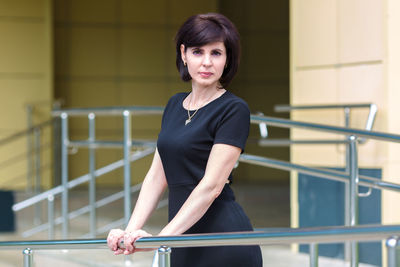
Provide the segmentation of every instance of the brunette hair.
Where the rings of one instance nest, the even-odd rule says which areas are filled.
[[[185,52],[188,47],[202,46],[209,43],[221,41],[224,43],[227,53],[226,66],[219,81],[223,87],[227,87],[235,75],[239,67],[240,55],[240,39],[239,34],[235,26],[228,18],[221,14],[215,13],[209,13],[205,14],[200,14],[189,17],[180,28],[175,36],[176,48],[176,65],[181,77],[182,81],[188,81],[192,79],[186,66],[184,66],[181,56],[181,52],[180,48],[182,44],[185,46]]]

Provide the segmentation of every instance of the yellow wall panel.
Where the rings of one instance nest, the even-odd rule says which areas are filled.
[[[70,57],[69,62],[71,75],[83,76],[90,75],[99,75],[108,76],[115,75],[116,71],[116,54],[117,52],[116,33],[113,29],[105,28],[72,28],[70,32],[71,39],[70,40]]]
[[[49,58],[49,51],[48,38],[45,24],[41,23],[28,23],[4,21],[0,24],[0,34],[1,38],[0,47],[0,56],[1,60],[0,67],[0,72],[19,73],[28,72],[37,74],[48,70]]]
[[[116,11],[118,7],[118,1],[114,0],[69,0],[66,2],[69,12],[69,19],[74,22],[84,22],[107,23],[116,21],[117,17],[117,13]]]
[[[279,33],[275,32],[270,32],[262,34],[250,34],[246,35],[246,46],[243,48],[246,49],[246,58],[243,58],[243,62],[247,68],[241,70],[248,80],[258,80],[267,79],[273,77],[279,77],[287,72],[288,55],[287,46],[281,45],[288,40],[287,32],[283,32]],[[272,69],[270,62],[265,62],[266,58],[271,62],[275,63]],[[266,42],[268,42],[268,49],[266,49]]]
[[[2,138],[12,135],[27,128],[27,113],[26,108],[28,104],[33,105],[33,116],[32,123],[35,124],[50,119],[50,109],[53,95],[51,86],[52,82],[51,21],[51,2],[46,0],[30,1],[20,0],[22,1],[0,1],[0,34],[1,38],[0,47],[0,115],[0,132]],[[28,170],[27,153],[27,137],[24,136],[5,145],[0,146],[0,184],[0,188],[15,190],[25,190],[28,183],[26,178]],[[47,166],[42,172],[42,187],[48,187],[51,179],[51,153],[48,148],[51,137],[51,132],[47,129],[42,133],[41,142],[47,146],[41,156],[42,164]]]
[[[48,101],[51,97],[50,92],[42,89],[46,87],[46,82],[42,80],[17,79],[13,80],[7,79],[0,79],[0,114],[3,114],[0,117],[0,129],[9,129],[15,132],[15,131],[22,130],[27,128],[27,120],[26,105],[33,102],[37,102]],[[36,119],[42,121],[48,118],[49,114],[48,113]],[[49,112],[49,106],[46,112]]]
[[[244,2],[238,1],[242,6],[237,8],[247,9],[245,11],[252,15],[248,17],[247,23],[251,26],[253,30],[258,29],[270,29],[281,30],[286,32],[289,26],[289,20],[282,20],[282,13],[276,10],[286,10],[288,13],[289,11],[288,1],[252,1]]]
[[[43,18],[47,16],[46,9],[48,4],[48,0],[16,0],[18,1],[12,0],[0,0],[0,16],[6,16],[23,18],[26,17],[39,17]]]
[[[294,10],[294,23],[297,27],[293,29],[296,40],[296,50],[294,55],[296,64],[296,66],[323,65],[336,63],[338,54],[337,47],[337,19],[336,0],[330,0],[322,1],[316,0],[293,0]]]
[[[171,51],[166,50],[166,41],[167,37],[164,30],[160,29],[122,29],[121,58],[121,73],[124,75],[144,76],[148,77],[157,76],[165,77],[165,69],[167,56]]]
[[[68,105],[75,107],[93,107],[112,106],[117,105],[117,97],[118,97],[115,93],[116,84],[111,81],[99,81],[91,80],[89,81],[74,81],[69,83],[69,87],[67,91],[69,100]]]
[[[339,61],[343,63],[382,60],[384,47],[383,36],[383,21],[384,12],[383,11],[384,1],[368,0],[338,0],[338,39]]]
[[[121,16],[120,18],[123,23],[133,23],[144,24],[144,26],[154,25],[163,25],[164,28],[168,20],[168,1],[162,0],[156,0],[144,1],[140,2],[140,5],[137,1],[127,0],[122,0],[121,5]]]
[[[314,70],[297,71],[293,78],[294,80],[293,89],[291,92],[291,102],[293,105],[316,104],[329,104],[337,102],[337,88],[338,84],[337,79],[338,73],[336,69],[318,69]]]
[[[218,8],[218,1],[214,0],[206,0],[193,4],[193,2],[189,1],[173,0],[169,0],[169,14],[170,18],[169,19],[170,23],[180,25],[190,16],[201,13],[217,12]]]
[[[146,82],[147,83],[133,82],[123,82],[121,85],[121,97],[120,102],[123,106],[128,105],[166,106],[166,100],[170,97],[168,89],[165,83],[161,82],[156,83],[152,83]]]

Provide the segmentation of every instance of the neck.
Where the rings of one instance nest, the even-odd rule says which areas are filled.
[[[214,84],[209,86],[200,86],[196,84],[192,83],[192,88],[191,97],[190,99],[191,105],[195,106],[204,104],[204,102],[207,102],[213,99],[222,89],[219,88],[218,85]]]

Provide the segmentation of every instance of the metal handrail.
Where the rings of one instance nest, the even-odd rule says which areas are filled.
[[[192,247],[215,246],[256,245],[291,244],[294,243],[307,243],[314,247],[316,243],[335,243],[347,241],[373,241],[386,239],[386,245],[388,253],[388,267],[397,266],[396,248],[399,246],[399,238],[395,235],[400,235],[400,225],[373,226],[369,225],[364,226],[346,227],[337,227],[282,229],[265,231],[249,232],[214,233],[190,235],[143,237],[135,242],[136,248],[143,248],[158,249],[160,259],[159,262],[161,267],[170,266],[170,259],[171,247]],[[0,250],[9,250],[16,249],[23,250],[24,260],[24,266],[32,266],[33,260],[33,250],[44,249],[106,249],[107,239],[76,239],[74,240],[48,240],[26,241],[10,241],[0,242]]]
[[[268,125],[286,128],[299,128],[319,131],[332,133],[344,135],[354,135],[358,137],[363,137],[371,139],[393,142],[400,143],[400,135],[396,134],[387,133],[374,131],[362,130],[358,129],[341,127],[322,124],[313,123],[297,121],[279,118],[266,116],[261,116],[251,115],[251,123],[257,124],[261,123],[265,123]]]
[[[136,241],[135,246],[138,248],[157,248],[161,246],[176,247],[222,246],[243,245],[264,245],[302,243],[335,243],[352,240],[371,241],[382,240],[394,235],[400,235],[400,225],[386,225],[382,226],[370,225],[348,227],[344,226],[330,227],[296,228],[284,228],[284,229],[249,232],[216,233],[198,234],[194,234],[171,236],[158,236],[144,237]],[[107,248],[107,239],[75,239],[73,240],[50,240],[16,241],[4,241],[0,242],[0,250],[20,249],[24,249],[28,247],[32,249],[62,249],[83,249],[96,249]]]
[[[322,109],[344,109],[346,114],[346,120],[347,120],[349,109],[356,108],[368,108],[370,109],[365,128],[365,130],[371,130],[376,116],[377,111],[377,107],[376,104],[368,103],[364,103],[360,104],[339,104],[331,105],[333,104],[317,105],[275,105],[274,110],[276,112],[289,112],[295,110],[299,110]]]
[[[47,199],[50,194],[54,196],[63,192],[63,187],[60,185],[44,192],[40,194],[27,199],[13,205],[12,208],[14,212],[19,211],[23,209],[33,205],[39,202]],[[95,172],[95,177],[97,178],[108,172],[114,170],[123,166],[123,159],[115,162],[98,169]],[[69,190],[70,189],[87,182],[91,179],[88,173],[68,182],[67,186]],[[155,149],[151,147],[145,150],[136,152],[131,155],[130,161],[132,162],[142,158],[153,153]]]
[[[324,178],[337,181],[344,182],[349,182],[349,174],[345,172],[334,170],[311,167],[301,165],[292,163],[285,161],[258,156],[246,154],[242,154],[239,159],[241,162],[253,164],[266,167],[270,167],[282,170],[291,171],[297,171],[306,174],[315,176],[318,178]],[[382,180],[372,177],[363,175],[359,175],[359,185],[365,186],[378,189],[384,189],[393,191],[400,192],[400,184],[382,181]]]
[[[52,116],[55,117],[61,116],[64,113],[69,115],[67,116],[86,116],[92,113],[96,115],[107,116],[119,116],[123,114],[123,112],[127,111],[132,112],[132,115],[141,115],[145,114],[147,115],[158,114],[162,114],[164,107],[158,106],[115,106],[113,107],[108,107],[86,108],[68,108],[62,109],[56,110],[58,109],[52,111]]]

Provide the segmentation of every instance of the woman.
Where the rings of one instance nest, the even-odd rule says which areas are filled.
[[[125,231],[117,229],[110,231],[108,238],[108,245],[115,254],[130,254],[135,252],[134,243],[138,238],[151,235],[141,229],[157,205],[161,195],[168,185],[169,191],[169,222],[158,235],[173,235],[218,232],[249,231],[253,230],[249,220],[235,200],[234,195],[229,185],[232,180],[231,172],[243,149],[248,136],[250,113],[246,103],[225,89],[233,78],[238,69],[240,52],[239,35],[233,24],[224,15],[213,13],[191,16],[181,27],[176,36],[176,64],[183,81],[191,81],[192,89],[190,93],[178,93],[169,100],[163,115],[161,128],[153,161],[144,181],[133,213]],[[262,266],[262,259],[259,246],[225,246],[227,247],[176,248],[172,250],[171,263],[172,267],[205,266],[247,266]],[[125,249],[118,248],[119,239],[124,239]]]

